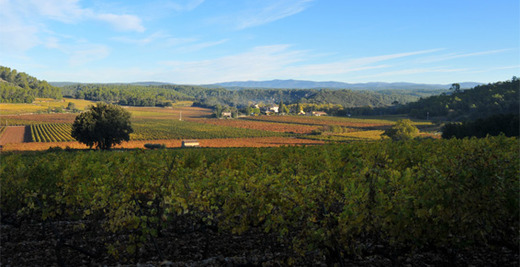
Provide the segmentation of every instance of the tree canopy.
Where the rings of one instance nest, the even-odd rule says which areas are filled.
[[[491,116],[495,114],[507,114],[509,113],[518,114],[520,109],[519,102],[519,93],[520,81],[514,76],[512,80],[477,86],[472,89],[466,90],[458,90],[455,83],[450,94],[443,94],[420,99],[416,102],[409,103],[399,108],[396,113],[407,114],[413,117],[422,119],[426,119],[429,114],[430,118],[434,117],[456,121],[474,120]]]
[[[442,131],[442,137],[446,139],[453,138],[461,139],[465,137],[470,137],[474,136],[480,138],[486,137],[488,135],[495,136],[502,133],[506,136],[519,136],[520,128],[520,116],[517,114],[497,114],[486,118],[482,118],[475,121],[471,121],[459,123],[449,123],[443,126]]]
[[[99,149],[110,149],[113,145],[122,143],[122,141],[129,141],[130,137],[129,134],[133,132],[130,121],[131,113],[119,106],[100,102],[94,106],[90,106],[86,112],[84,112],[77,116],[73,124],[72,129],[71,136],[80,142],[85,144],[91,148],[95,145]]]
[[[391,139],[395,141],[408,140],[412,139],[417,135],[419,131],[417,127],[413,125],[411,120],[407,119],[397,120],[396,124],[389,129],[385,130],[385,131],[382,135],[390,137]]]
[[[42,81],[25,73],[6,67],[0,66],[0,103],[32,103],[37,97],[42,98],[48,98],[61,99],[62,97],[60,89],[51,85],[45,81]]]

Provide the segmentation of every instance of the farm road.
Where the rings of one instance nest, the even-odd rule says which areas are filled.
[[[27,126],[8,126],[0,137],[0,145],[15,143],[19,143],[28,142],[30,141],[30,131],[26,130]]]

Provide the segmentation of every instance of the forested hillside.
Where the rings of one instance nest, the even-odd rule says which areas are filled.
[[[174,90],[150,86],[123,84],[77,84],[75,85],[69,85],[62,88],[64,95],[73,97],[79,99],[83,99],[95,101],[104,101],[116,103],[121,105],[140,106],[169,106],[173,102],[181,100],[192,100],[194,98]]]
[[[519,91],[520,81],[514,76],[512,80],[477,86],[472,89],[466,90],[455,90],[450,94],[443,94],[420,99],[416,102],[412,102],[405,105],[398,109],[398,113],[406,113],[413,117],[422,119],[439,117],[440,118],[446,118],[450,120],[472,120],[480,118],[488,117],[495,114],[519,113]]]
[[[224,89],[203,89],[193,97],[199,99],[200,106],[210,106],[223,105],[241,107],[249,106],[251,103],[278,104],[282,99],[285,104],[307,103],[312,104],[333,104],[340,105],[345,108],[360,107],[386,107],[392,105],[392,103],[407,103],[419,99],[418,95],[431,95],[435,93],[441,93],[441,91],[408,91],[404,90],[396,91],[389,90],[378,92],[343,90],[319,89],[244,89],[235,91]]]
[[[34,101],[34,99],[38,97],[43,98],[49,98],[62,99],[61,89],[53,86],[52,86],[45,81],[42,81],[25,73],[6,67],[0,65],[0,102],[5,103],[30,103]]]
[[[170,101],[187,100],[195,100],[195,105],[207,107],[223,106],[244,107],[260,103],[268,104],[279,103],[281,99],[288,104],[300,103],[323,104],[338,104],[346,108],[370,106],[368,107],[384,107],[389,106],[393,103],[406,103],[417,100],[421,96],[429,96],[433,94],[440,94],[442,90],[387,90],[378,92],[322,89],[249,89],[233,90],[222,88],[207,88],[199,86],[181,85],[152,85],[148,86],[128,84],[77,84],[62,87],[63,94],[77,98],[98,101],[106,101],[118,103],[122,105],[143,106],[162,106]]]

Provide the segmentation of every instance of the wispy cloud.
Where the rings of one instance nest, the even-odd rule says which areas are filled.
[[[97,20],[106,22],[117,30],[124,31],[130,31],[143,32],[145,29],[140,18],[134,15],[99,12],[89,8],[82,8],[80,5],[79,0],[48,0],[44,1],[38,0],[31,0],[19,5],[17,3],[17,8],[13,11],[26,16],[34,16],[39,15],[43,19],[49,19],[67,23],[75,23],[84,20]]]
[[[128,44],[142,45],[146,45],[154,42],[158,40],[163,40],[167,38],[169,38],[169,36],[165,34],[160,32],[157,32],[142,38],[131,38],[123,36],[118,36],[111,38],[112,40]]]
[[[132,38],[124,36],[117,36],[110,39],[112,40],[128,44],[139,45],[139,46],[150,45],[154,44],[161,48],[173,47],[177,47],[176,51],[185,52],[192,52],[217,45],[222,44],[228,41],[228,39],[218,40],[220,41],[194,43],[199,39],[188,37],[173,37],[170,35],[163,32],[157,32],[150,35],[146,36],[142,38]],[[178,47],[182,45],[182,47]]]
[[[286,68],[283,73],[287,75],[304,77],[314,75],[324,75],[341,74],[365,70],[387,68],[392,66],[388,64],[380,64],[383,62],[395,59],[408,57],[425,54],[433,53],[442,49],[430,49],[428,50],[424,50],[409,52],[375,56],[369,57],[364,57],[344,60],[333,62],[318,64],[310,64],[299,66],[294,66]]]
[[[270,46],[261,46],[253,48],[249,51],[233,55],[226,56],[214,59],[197,61],[165,61],[163,63],[171,74],[171,78],[175,79],[175,82],[198,83],[206,83],[222,81],[256,79],[268,77],[274,75],[282,68],[287,65],[301,61],[306,51],[288,51],[289,45],[274,45]]]
[[[206,42],[198,43],[183,47],[179,48],[179,51],[184,52],[193,52],[210,47],[211,47],[225,43],[229,40],[227,39],[222,39],[222,40],[210,42]]]
[[[376,74],[369,75],[365,75],[357,77],[362,79],[369,78],[376,78],[392,76],[406,76],[418,74],[431,73],[457,73],[466,71],[469,69],[463,68],[448,68],[438,67],[435,67],[431,68],[417,68],[405,69],[393,71],[380,72]]]
[[[277,0],[273,1],[260,1],[265,5],[258,8],[247,10],[245,11],[237,17],[237,29],[243,29],[261,25],[275,21],[290,16],[294,15],[301,12],[307,8],[312,0]]]
[[[0,20],[2,23],[0,30],[1,47],[4,52],[14,52],[18,53],[23,52],[35,46],[45,44],[46,35],[48,31],[47,27],[48,21],[56,21],[69,24],[72,23],[79,23],[83,21],[101,21],[106,23],[114,29],[118,31],[143,32],[145,29],[140,18],[134,15],[99,12],[89,8],[83,8],[78,0],[31,0],[25,1],[3,0],[0,3]]]
[[[253,0],[247,2],[237,1],[234,7],[232,7],[233,11],[231,11],[227,14],[209,19],[210,23],[217,23],[229,25],[233,28],[239,30],[266,24],[294,15],[306,10],[314,0]]]
[[[140,18],[136,16],[130,15],[122,15],[110,14],[96,14],[92,17],[95,19],[109,23],[114,28],[119,31],[129,31],[144,32],[145,28],[142,24],[142,22]]]
[[[391,60],[431,53],[439,50],[437,49],[425,50],[368,57],[357,58],[325,63],[319,64],[310,64],[306,63],[311,56],[309,51],[301,50],[291,50],[291,45],[274,45],[270,46],[262,46],[256,47],[246,52],[208,60],[196,61],[171,61],[163,62],[169,69],[176,80],[175,82],[202,83],[207,83],[237,80],[251,80],[272,79],[281,77],[292,78],[307,78],[311,77],[315,78],[366,70],[388,68],[392,66]],[[203,76],[199,75],[204,72]]]
[[[485,73],[495,71],[512,70],[520,71],[520,65],[514,65],[512,66],[508,66],[494,67],[475,70],[470,71],[470,73]]]
[[[513,49],[501,49],[497,50],[493,50],[485,51],[470,53],[452,53],[444,55],[436,56],[423,59],[420,60],[421,63],[431,63],[449,60],[460,58],[472,57],[485,55],[496,54],[510,51]]]
[[[47,38],[44,42],[45,47],[56,50],[68,56],[68,62],[69,66],[76,67],[84,65],[88,63],[106,58],[110,55],[110,49],[107,45],[101,44],[91,43],[85,40],[75,40],[69,41],[65,43],[61,42],[60,39],[51,36]]]

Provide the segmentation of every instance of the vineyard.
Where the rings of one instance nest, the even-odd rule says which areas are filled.
[[[157,119],[153,120],[146,120],[136,119],[133,122],[134,133],[130,135],[132,140],[146,140],[169,139],[195,138],[202,139],[225,138],[237,138],[260,137],[282,136],[285,134],[269,131],[238,128],[227,126],[200,123],[192,121],[183,121],[167,119],[168,120],[161,120]]]
[[[147,264],[158,265],[165,262],[175,265],[298,265],[383,266],[394,265],[447,266],[518,266],[519,197],[519,139],[500,136],[481,139],[447,140],[414,140],[407,142],[359,142],[311,147],[208,149],[112,152],[102,151],[66,151],[4,154],[0,159],[0,180],[2,221],[1,262],[6,265],[88,265]]]
[[[252,129],[257,130],[288,133],[306,134],[310,133],[315,130],[320,126],[314,125],[301,125],[289,123],[273,122],[268,122],[257,120],[240,119],[236,120],[232,119],[198,119],[194,121],[202,123],[239,128]]]
[[[31,132],[31,137],[33,142],[57,142],[74,141],[75,139],[71,137],[71,124],[34,124],[30,126]]]
[[[288,145],[298,143],[304,144],[309,143],[367,141],[380,140],[382,132],[402,117],[392,116],[370,117],[363,118],[298,116],[258,116],[233,119],[221,119],[211,118],[212,113],[210,109],[189,106],[191,102],[182,102],[175,106],[167,108],[155,107],[124,107],[132,113],[131,121],[134,131],[130,136],[131,141],[154,140],[172,140],[187,139],[213,139],[234,138],[239,147],[246,141],[250,141],[252,147],[265,145],[249,138],[279,138],[286,141]],[[0,109],[11,110],[6,114],[0,115],[0,125],[15,126],[13,125],[27,126],[28,132],[28,137],[24,139],[25,142],[52,143],[63,148],[68,146],[78,148],[77,144],[63,143],[74,141],[70,136],[70,127],[77,115],[73,113],[31,114],[25,113],[35,106],[64,104],[62,102],[40,102],[33,104],[1,104]],[[414,121],[415,126],[431,133],[422,133],[421,137],[441,138],[437,133],[440,126],[428,122]],[[38,150],[49,145],[36,146],[13,144],[6,143],[5,149],[30,149]],[[88,104],[93,102],[84,101],[76,103],[83,108]],[[284,137],[296,137],[303,141],[296,142],[292,139],[282,139]],[[249,140],[238,140],[246,137]],[[213,141],[209,146],[215,146]],[[126,147],[135,147],[133,144]],[[271,144],[277,146],[282,144]]]

